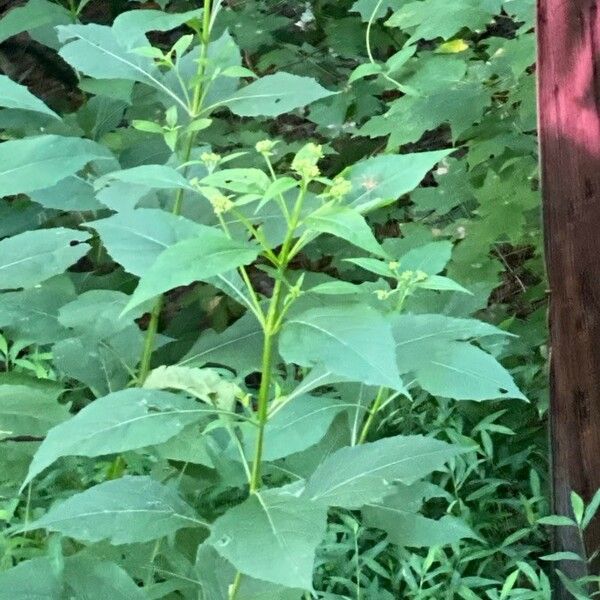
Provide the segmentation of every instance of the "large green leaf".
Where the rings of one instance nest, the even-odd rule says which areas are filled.
[[[416,1],[405,3],[385,24],[413,32],[408,42],[414,42],[420,39],[434,39],[440,37],[446,40],[464,28],[469,28],[475,31],[482,31],[492,20],[493,16],[501,12],[501,0],[488,0],[484,3],[480,0],[455,0],[449,3],[445,0],[430,0],[426,2]]]
[[[306,395],[296,398],[288,403],[271,417],[266,427],[263,454],[264,460],[271,461],[279,459],[304,450],[318,443],[326,434],[337,415],[351,407],[348,404],[331,398]],[[254,424],[248,424],[244,430],[245,442],[249,452],[254,448],[257,429]]]
[[[385,254],[363,216],[356,211],[341,205],[330,203],[311,213],[304,222],[308,228],[321,233],[328,233],[346,240],[350,243],[367,251],[380,256]]]
[[[22,600],[56,600],[61,597],[62,586],[60,577],[49,559],[45,558],[36,558],[19,563],[16,567],[0,573],[0,588],[7,599]]]
[[[248,117],[255,116],[267,116],[272,117],[280,115],[334,94],[321,86],[312,78],[299,76],[283,72],[279,72],[275,74],[263,77],[238,90],[232,97],[222,103],[227,106],[237,115]]]
[[[326,507],[276,490],[253,493],[245,502],[228,511],[214,523],[209,541],[221,556],[227,559],[241,572],[255,578],[290,587],[312,590],[312,579],[316,548],[325,534],[326,520]]]
[[[187,105],[181,98],[165,85],[162,75],[152,59],[130,50],[120,41],[110,27],[94,24],[83,25],[75,24],[57,27],[60,40],[67,43],[60,50],[61,57],[78,70],[95,79],[126,79],[144,83],[156,89],[164,94],[170,104],[178,104],[187,112]]]
[[[62,456],[84,456],[93,457],[135,449],[162,443],[181,432],[185,426],[215,412],[212,408],[187,398],[162,391],[133,388],[113,393],[94,401],[69,420],[59,425],[51,430],[34,456],[24,485]]]
[[[247,313],[222,332],[218,333],[212,330],[204,332],[180,362],[181,365],[202,366],[209,364],[221,365],[235,370],[239,376],[244,376],[253,371],[260,370],[261,360],[261,351],[264,335],[260,324],[252,314]]]
[[[34,286],[53,276],[63,273],[70,266],[86,255],[90,247],[84,241],[90,237],[89,233],[59,227],[55,228],[29,231],[0,241],[0,288],[7,289]]]
[[[133,168],[116,171],[107,174],[100,178],[96,182],[96,187],[101,187],[111,181],[119,181],[131,184],[144,186],[156,189],[175,189],[182,188],[192,190],[194,189],[183,175],[171,167],[164,165],[142,165]]]
[[[112,562],[79,555],[66,558],[64,568],[64,579],[72,598],[90,599],[97,598],[104,598],[112,600],[144,600],[148,597],[143,591],[133,580],[123,568]]]
[[[0,197],[23,193],[27,193],[50,187],[81,169],[89,162],[98,160],[107,161],[115,161],[108,150],[92,141],[73,137],[65,137],[54,135],[44,135],[18,140],[11,140],[0,144]]]
[[[6,76],[0,74],[0,106],[10,108],[15,108],[37,112],[51,116],[55,118],[60,118],[56,113],[49,108],[38,98],[32,94],[26,87],[15,82]]]
[[[25,4],[14,8],[7,13],[0,21],[0,43],[13,36],[26,31],[31,32],[44,27],[69,23],[72,19],[70,12],[62,6],[47,0],[30,0]]]
[[[434,166],[451,152],[450,150],[398,155],[384,155],[367,159],[357,163],[350,168],[348,175],[352,184],[352,190],[346,199],[347,203],[364,213],[375,208],[388,204],[414,189]]]
[[[114,545],[138,543],[157,539],[186,527],[207,526],[204,522],[197,519],[194,510],[182,500],[176,490],[145,476],[126,476],[119,479],[104,482],[54,505],[45,515],[18,530],[24,532],[42,528],[60,533],[78,540],[92,542],[107,540]]]
[[[0,437],[33,436],[44,436],[49,429],[66,420],[69,415],[68,407],[58,402],[58,396],[62,390],[58,386],[34,387],[16,384],[0,384]]]
[[[347,305],[310,309],[289,319],[283,327],[279,343],[279,350],[285,361],[308,367],[320,365],[349,381],[359,381],[372,385],[382,385],[398,390],[404,390],[394,359],[394,345],[389,321],[374,309],[367,305]]]
[[[525,399],[508,372],[490,355],[468,342],[469,339],[497,335],[506,335],[506,333],[490,325],[476,320],[451,318],[440,315],[395,315],[393,319],[393,329],[396,342],[398,366],[402,374],[413,372],[420,386],[431,394],[461,400],[482,400],[502,398],[516,398]]]
[[[29,193],[30,199],[46,208],[55,209],[66,212],[71,211],[79,211],[98,210],[104,207],[96,198],[94,189],[92,184],[80,177],[73,175],[62,180],[50,187],[34,191]]]
[[[158,10],[141,9],[126,12],[119,14],[114,21],[112,29],[116,38],[124,45],[130,48],[134,48],[140,45],[140,40],[145,41],[144,34],[151,31],[167,31],[177,28],[191,20],[197,18],[202,14],[203,10],[199,9],[178,13],[169,13]]]
[[[86,225],[92,227],[98,232],[107,251],[115,261],[122,265],[125,270],[135,275],[141,276],[145,274],[164,250],[180,241],[198,236],[207,230],[206,226],[200,225],[183,217],[177,216],[162,210],[142,208],[119,213],[105,219],[90,222]]]
[[[357,446],[343,448],[326,458],[317,468],[306,484],[303,496],[320,503],[330,506],[339,506],[347,508],[359,508],[367,503],[377,501],[394,491],[392,485],[395,480],[408,485],[427,475],[442,468],[446,462],[463,450],[459,448],[435,439],[419,436],[396,436]]]
[[[219,274],[228,272],[232,269],[251,263],[259,255],[259,246],[253,243],[231,239],[217,229],[205,228],[198,237],[181,241],[170,247],[160,254],[154,263],[142,277],[127,307],[130,309],[164,292],[199,281],[205,281]]]

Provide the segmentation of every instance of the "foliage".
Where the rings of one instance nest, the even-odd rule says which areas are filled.
[[[0,295],[0,411],[2,555],[1,589],[12,598],[324,599],[550,599],[548,540],[545,429],[546,396],[545,291],[539,239],[533,60],[533,0],[357,0],[211,2],[101,3],[29,0],[0,19],[0,40],[25,32],[74,77],[66,106],[53,103],[27,79],[0,77],[1,164]]]

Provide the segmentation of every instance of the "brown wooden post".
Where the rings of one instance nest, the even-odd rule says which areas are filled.
[[[546,258],[551,290],[550,313],[551,343],[551,399],[550,420],[551,430],[554,508],[557,513],[570,514],[569,492],[574,489],[588,501],[600,485],[600,8],[596,0],[538,0],[538,31],[539,123]],[[556,540],[557,550],[583,551],[581,544],[570,528],[559,528]],[[600,546],[600,519],[590,527],[586,542],[588,554]],[[583,567],[574,561],[560,566],[574,576],[581,573]]]

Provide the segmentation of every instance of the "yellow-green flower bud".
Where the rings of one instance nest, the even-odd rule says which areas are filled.
[[[255,143],[255,150],[264,156],[270,156],[273,154],[273,150],[277,142],[269,140],[263,140]]]
[[[329,196],[335,200],[340,200],[350,192],[352,188],[351,182],[340,176],[337,176],[333,181],[328,193]]]
[[[318,161],[323,157],[322,146],[310,143],[304,146],[296,155],[293,160],[291,165],[292,169],[304,179],[307,180],[314,179],[320,175],[320,171],[317,165]]]
[[[201,160],[210,171],[214,170],[221,160],[221,155],[211,152],[203,152],[200,157]]]

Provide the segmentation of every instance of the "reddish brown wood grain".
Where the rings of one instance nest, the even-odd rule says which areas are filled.
[[[600,486],[600,14],[597,0],[538,0],[538,74],[539,122],[546,257],[551,292],[550,313],[551,341],[551,408],[550,412],[555,512],[570,514],[569,496],[571,488],[589,499]],[[581,544],[570,529],[560,528],[557,537],[557,549],[581,551]],[[588,553],[600,546],[600,519],[590,528],[586,543]],[[571,561],[563,567],[575,575],[582,567]]]

